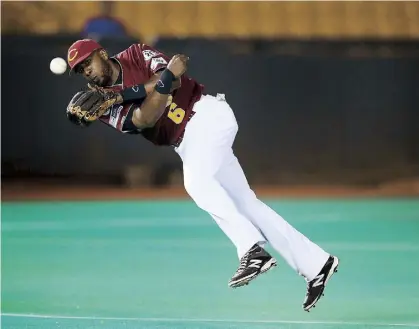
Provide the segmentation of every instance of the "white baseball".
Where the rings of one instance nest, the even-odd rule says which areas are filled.
[[[63,58],[59,57],[55,57],[57,58],[52,59],[50,63],[50,69],[53,73],[58,75],[62,74],[66,71],[67,67],[67,63],[66,62]]]

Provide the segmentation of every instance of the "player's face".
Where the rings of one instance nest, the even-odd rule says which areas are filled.
[[[91,83],[100,86],[105,86],[109,84],[111,79],[112,74],[112,70],[110,65],[107,60],[105,53],[98,52],[96,51],[84,61],[78,65],[77,69],[77,73],[81,74]]]

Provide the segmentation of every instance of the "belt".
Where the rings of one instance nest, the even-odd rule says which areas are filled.
[[[172,143],[172,146],[176,148],[177,146],[178,148],[183,140],[184,135],[186,128],[187,122],[189,122],[191,118],[192,118],[195,113],[193,110],[189,116],[188,115],[187,121],[185,125],[182,130],[180,135],[174,143]]]

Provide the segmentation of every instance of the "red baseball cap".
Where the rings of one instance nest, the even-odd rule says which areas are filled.
[[[67,59],[68,63],[70,67],[70,74],[72,73],[74,68],[80,63],[90,56],[94,51],[103,48],[100,44],[93,40],[89,39],[83,39],[77,41],[70,46],[68,50]]]

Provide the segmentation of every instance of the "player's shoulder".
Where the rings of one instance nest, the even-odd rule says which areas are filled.
[[[119,58],[130,57],[140,57],[147,61],[154,57],[162,55],[160,51],[153,47],[147,44],[143,43],[133,43],[127,48],[123,51],[115,55],[115,57]]]
[[[161,56],[165,57],[165,55],[162,51],[153,46],[147,44],[141,43],[139,45],[141,53],[144,58],[145,61],[147,61],[154,57],[161,57]]]
[[[135,55],[139,53],[141,53],[141,44],[134,43],[124,50],[114,55],[113,57],[119,58],[124,57]]]

